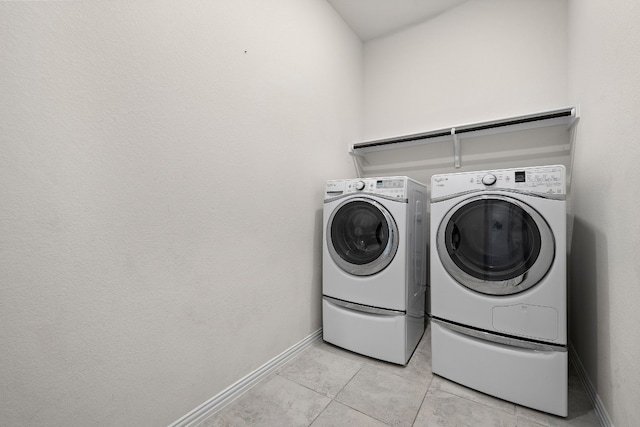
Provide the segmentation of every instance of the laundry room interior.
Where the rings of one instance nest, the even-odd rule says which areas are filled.
[[[323,341],[323,204],[327,181],[405,176],[425,185],[429,201],[433,175],[558,165],[565,167],[566,200],[567,352],[595,424],[620,427],[637,425],[640,418],[639,302],[640,192],[632,189],[640,153],[640,123],[633,115],[640,111],[640,4],[632,0],[404,0],[210,1],[182,2],[163,0],[151,2],[0,2],[0,242],[0,340],[0,426],[125,426],[260,425],[260,412],[252,420],[206,421],[275,375],[282,385],[287,380],[286,365],[319,347],[339,351]],[[357,409],[352,416],[372,416],[379,425],[434,425],[423,402],[433,376],[429,362],[410,371],[421,396],[410,421],[394,421]],[[337,391],[314,401],[314,414],[281,425],[331,425],[325,407],[349,406]],[[572,425],[571,400],[568,417],[519,419],[516,412],[505,425]],[[429,321],[418,349],[431,337]],[[381,383],[403,376],[382,374]]]

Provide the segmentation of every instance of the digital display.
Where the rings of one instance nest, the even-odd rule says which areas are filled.
[[[376,188],[380,189],[387,188],[401,188],[402,186],[402,181],[396,180],[377,180],[376,183]]]
[[[525,172],[523,171],[516,171],[515,174],[515,182],[517,183],[521,182],[525,182],[526,180]]]

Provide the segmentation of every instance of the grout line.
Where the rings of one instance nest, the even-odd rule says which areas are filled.
[[[425,393],[419,406],[415,416],[411,424],[412,427],[415,426],[418,416],[420,413],[427,399],[427,396],[431,387],[433,380],[433,373],[430,381],[425,391]]]

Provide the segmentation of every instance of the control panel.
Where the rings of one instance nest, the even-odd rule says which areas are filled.
[[[381,178],[364,178],[327,181],[325,189],[325,199],[336,197],[347,194],[364,193],[379,195],[390,198],[404,199],[408,198],[407,191],[407,177],[383,177]]]
[[[476,190],[519,190],[525,192],[544,194],[566,194],[565,168],[562,164],[552,166],[534,167],[481,171],[451,174],[433,175],[431,181],[431,199]]]

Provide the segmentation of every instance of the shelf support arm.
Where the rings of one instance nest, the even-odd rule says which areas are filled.
[[[349,153],[352,157],[357,177],[360,178],[363,176],[363,168],[361,162],[363,159],[364,161],[364,155],[355,152],[353,145],[352,143],[349,147]]]
[[[461,166],[460,151],[460,141],[455,128],[451,128],[451,134],[453,139],[454,147],[454,167],[456,168],[460,168]]]

